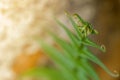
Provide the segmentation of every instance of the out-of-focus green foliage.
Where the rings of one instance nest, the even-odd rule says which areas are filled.
[[[32,76],[43,77],[47,78],[44,80],[91,80],[89,79],[96,80],[100,80],[94,68],[90,63],[90,61],[91,61],[97,64],[101,67],[109,74],[115,77],[119,75],[114,74],[108,70],[104,64],[92,53],[91,52],[88,48],[88,46],[94,47],[99,49],[104,52],[105,52],[105,48],[102,44],[102,46],[98,46],[95,42],[91,41],[88,36],[92,34],[96,34],[98,33],[93,27],[91,24],[85,21],[77,14],[75,14],[72,16],[67,13],[66,14],[68,18],[72,24],[75,33],[71,32],[65,25],[60,22],[61,21],[56,20],[59,25],[64,29],[69,38],[69,41],[64,40],[59,37],[54,33],[52,32],[48,32],[53,39],[56,43],[58,47],[53,47],[55,46],[50,45],[40,38],[39,43],[43,49],[46,54],[47,55],[48,55],[57,66],[58,67],[54,69],[54,67],[46,68],[37,68],[29,71],[24,74],[24,76]]]

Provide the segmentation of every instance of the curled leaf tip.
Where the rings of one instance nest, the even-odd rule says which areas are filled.
[[[113,71],[114,73],[113,77],[120,77],[119,71],[118,73],[116,70]]]
[[[107,71],[109,75],[110,75],[115,78],[118,78],[120,76],[118,72],[116,70],[112,72],[111,71]]]
[[[106,49],[104,45],[101,45],[101,49],[104,53],[106,50]]]
[[[98,32],[95,28],[93,31],[94,34],[98,34]]]
[[[79,15],[75,13],[75,14],[72,15],[75,17],[77,17]]]

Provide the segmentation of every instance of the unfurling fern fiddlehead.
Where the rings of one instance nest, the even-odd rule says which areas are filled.
[[[100,80],[96,72],[93,67],[90,63],[90,61],[91,61],[97,64],[101,67],[109,74],[114,77],[120,76],[117,74],[115,74],[109,71],[103,63],[92,53],[91,52],[88,48],[88,46],[94,47],[99,49],[104,52],[105,52],[105,48],[102,44],[102,46],[99,46],[95,43],[91,41],[88,37],[89,35],[93,34],[97,34],[98,32],[93,28],[91,24],[83,20],[78,14],[74,14],[73,17],[67,13],[66,13],[68,18],[72,24],[75,33],[71,32],[65,25],[60,22],[61,21],[56,20],[59,25],[64,29],[69,38],[69,41],[67,41],[58,37],[55,33],[51,32],[49,32],[51,36],[59,47],[60,49],[57,48],[51,45],[47,44],[44,40],[40,39],[39,42],[44,51],[53,61],[57,66],[57,68],[53,69],[55,68],[38,68],[31,70],[28,73],[27,71],[27,75],[31,76],[35,76],[44,77],[48,80],[91,80],[89,79],[96,80]]]

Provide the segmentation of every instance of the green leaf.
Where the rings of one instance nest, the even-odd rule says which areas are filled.
[[[79,68],[78,75],[77,75],[79,79],[80,80],[89,80],[84,70],[85,69]]]
[[[91,66],[89,62],[86,60],[82,60],[82,65],[84,69],[85,69],[88,74],[89,77],[94,80],[100,80],[96,72],[93,68],[93,66]]]
[[[53,33],[48,33],[50,34],[51,34],[51,35],[56,42],[62,49],[64,52],[65,50],[65,53],[68,57],[73,58],[76,56],[78,56],[78,54],[74,52],[73,47],[70,46],[72,46],[70,42],[65,42],[67,41],[63,40]]]
[[[79,29],[77,24],[76,23],[72,18],[73,17],[69,16],[71,15],[66,12],[66,14],[68,18],[71,22],[73,26],[73,28],[76,30],[74,31],[78,34],[76,34],[79,39],[80,41],[82,37],[82,35]]]
[[[52,46],[47,44],[42,40],[39,41],[42,47],[45,52],[46,54],[47,52],[47,55],[51,57],[53,61],[57,64],[59,68],[63,70],[64,73],[67,73],[66,76],[70,76],[68,77],[72,80],[76,80],[72,73],[71,74],[71,70],[74,68],[74,64],[70,62],[70,60],[68,58],[64,57],[64,55],[57,50],[57,49]]]
[[[104,48],[98,45],[94,42],[90,41],[92,40],[86,39],[82,42],[85,46],[86,45],[91,46],[99,49],[104,52],[106,51],[105,46]]]
[[[65,80],[63,76],[62,77],[61,73],[58,73],[58,71],[54,69],[50,68],[44,68],[46,67],[42,68],[38,67],[40,68],[34,68],[30,70],[27,71],[21,75],[22,77],[23,78],[29,76],[33,77],[44,78],[48,80]]]
[[[91,52],[86,51],[86,58],[87,58],[97,64],[103,69],[110,75],[114,77],[118,77],[119,75],[112,72],[100,61],[97,57],[90,53]]]
[[[63,28],[69,37],[73,46],[75,47],[78,46],[77,40],[76,39],[74,34],[73,36],[73,34],[65,25],[60,22],[61,21],[56,20],[59,25]]]
[[[45,43],[43,40],[39,40],[39,42],[43,49],[47,54],[49,56],[56,62],[59,63],[60,66],[65,66],[66,67],[73,68],[74,65],[65,57],[64,56],[63,54],[54,47],[50,45]]]
[[[119,76],[115,74],[110,71],[95,55],[89,51],[87,46],[94,47],[99,49],[104,52],[105,52],[105,48],[102,44],[102,46],[98,46],[95,42],[92,41],[87,37],[91,34],[96,34],[97,32],[92,26],[91,24],[85,21],[77,14],[73,15],[77,18],[78,22],[77,24],[76,21],[72,16],[67,13],[67,16],[70,21],[71,22],[74,29],[75,33],[74,33],[68,29],[65,25],[58,20],[56,20],[57,22],[63,29],[66,33],[69,38],[69,40],[67,41],[59,37],[56,34],[49,31],[48,32],[53,39],[56,43],[58,47],[56,47],[45,42],[44,40],[40,39],[37,41],[39,42],[41,47],[44,51],[53,61],[57,67],[56,69],[50,68],[46,68],[40,69],[40,68],[32,70],[29,72],[27,72],[27,75],[32,76],[44,76],[49,79],[47,80],[91,80],[89,79],[96,80],[100,80],[99,76],[97,74],[94,69],[94,68],[89,62],[89,60],[95,63],[101,67],[109,74],[114,77],[118,77]],[[26,74],[25,75],[26,77]]]
[[[74,14],[74,17],[78,19],[78,22],[82,23],[84,26],[86,24],[86,20],[85,22],[78,14]]]

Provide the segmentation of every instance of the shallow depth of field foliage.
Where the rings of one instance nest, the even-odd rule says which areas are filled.
[[[57,46],[58,47],[55,47],[45,42],[44,40],[40,39],[39,38],[39,43],[46,55],[48,55],[51,59],[54,62],[55,66],[35,68],[23,74],[23,76],[31,76],[40,78],[44,80],[100,80],[100,79],[91,63],[92,62],[96,63],[98,65],[109,74],[114,77],[115,77],[119,76],[109,71],[107,67],[90,51],[88,47],[92,47],[97,48],[102,51],[105,52],[105,48],[104,45],[99,46],[94,42],[91,40],[90,40],[88,36],[93,34],[97,34],[98,33],[93,27],[91,24],[85,21],[77,14],[74,14],[72,17],[70,14],[66,13],[66,14],[74,29],[74,33],[70,30],[62,23],[58,20],[56,20],[58,24],[62,27],[68,36],[69,37],[69,41],[63,39],[57,36],[58,35],[53,32],[49,31],[48,32],[55,42]]]

